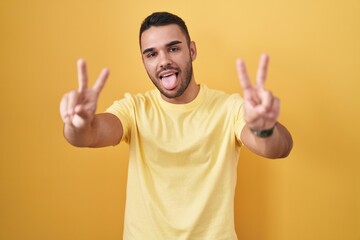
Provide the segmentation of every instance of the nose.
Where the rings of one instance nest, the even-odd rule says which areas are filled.
[[[159,64],[161,68],[165,68],[171,65],[172,65],[172,61],[170,56],[168,56],[170,55],[164,52],[161,52],[160,56],[159,57]]]

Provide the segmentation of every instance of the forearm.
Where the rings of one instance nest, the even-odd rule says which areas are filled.
[[[95,132],[93,128],[92,129],[92,124],[88,124],[88,125],[80,129],[76,128],[70,123],[71,124],[64,124],[64,136],[67,141],[72,145],[78,147],[89,147],[93,144],[95,137]]]
[[[99,147],[104,147],[118,144],[121,140],[123,131],[121,122],[119,120],[115,115],[108,113],[103,113],[99,114],[96,114],[91,122],[91,123],[85,125],[83,128],[79,129],[74,128],[72,124],[64,124],[64,135],[68,142],[73,145],[79,147],[93,147],[91,148]]]
[[[279,158],[284,158],[288,156],[292,148],[293,144],[292,138],[290,133],[284,126],[279,123],[277,123],[275,127],[272,135],[264,138],[256,136],[255,134],[251,132],[250,128],[246,124],[241,134],[241,139],[245,146],[246,146],[253,152],[261,156],[274,159]]]

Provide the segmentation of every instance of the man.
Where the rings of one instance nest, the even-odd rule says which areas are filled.
[[[256,84],[251,84],[243,61],[239,59],[237,65],[240,82],[244,92],[244,100],[237,94],[229,95],[196,83],[193,73],[192,64],[197,54],[196,45],[190,38],[187,28],[182,19],[170,13],[154,13],[145,19],[141,26],[139,38],[143,63],[148,74],[157,89],[135,95],[126,94],[124,98],[115,102],[105,113],[95,114],[97,100],[100,92],[105,84],[109,71],[105,68],[92,88],[87,87],[88,80],[86,66],[83,60],[78,60],[78,74],[79,88],[64,95],[60,105],[60,110],[64,125],[64,136],[72,145],[80,147],[101,147],[115,145],[122,141],[128,142],[130,149],[130,153],[124,233],[124,239],[158,239],[237,239],[234,224],[234,194],[236,182],[237,163],[241,146],[245,145],[256,154],[269,158],[284,158],[291,152],[292,142],[290,133],[277,121],[279,113],[279,100],[264,88],[269,58],[263,54],[260,60]]]

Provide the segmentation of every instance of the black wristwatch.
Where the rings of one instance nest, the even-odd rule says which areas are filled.
[[[266,138],[271,136],[273,133],[274,129],[276,125],[275,123],[274,127],[273,127],[270,129],[262,130],[258,130],[250,129],[252,133],[258,137],[262,138]]]

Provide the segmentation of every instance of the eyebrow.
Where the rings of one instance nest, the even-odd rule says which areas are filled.
[[[182,42],[178,40],[173,40],[175,41],[172,41],[166,44],[165,46],[168,47],[179,44],[183,43]],[[154,50],[154,48],[149,48],[145,49],[142,53],[143,54],[145,54]]]

